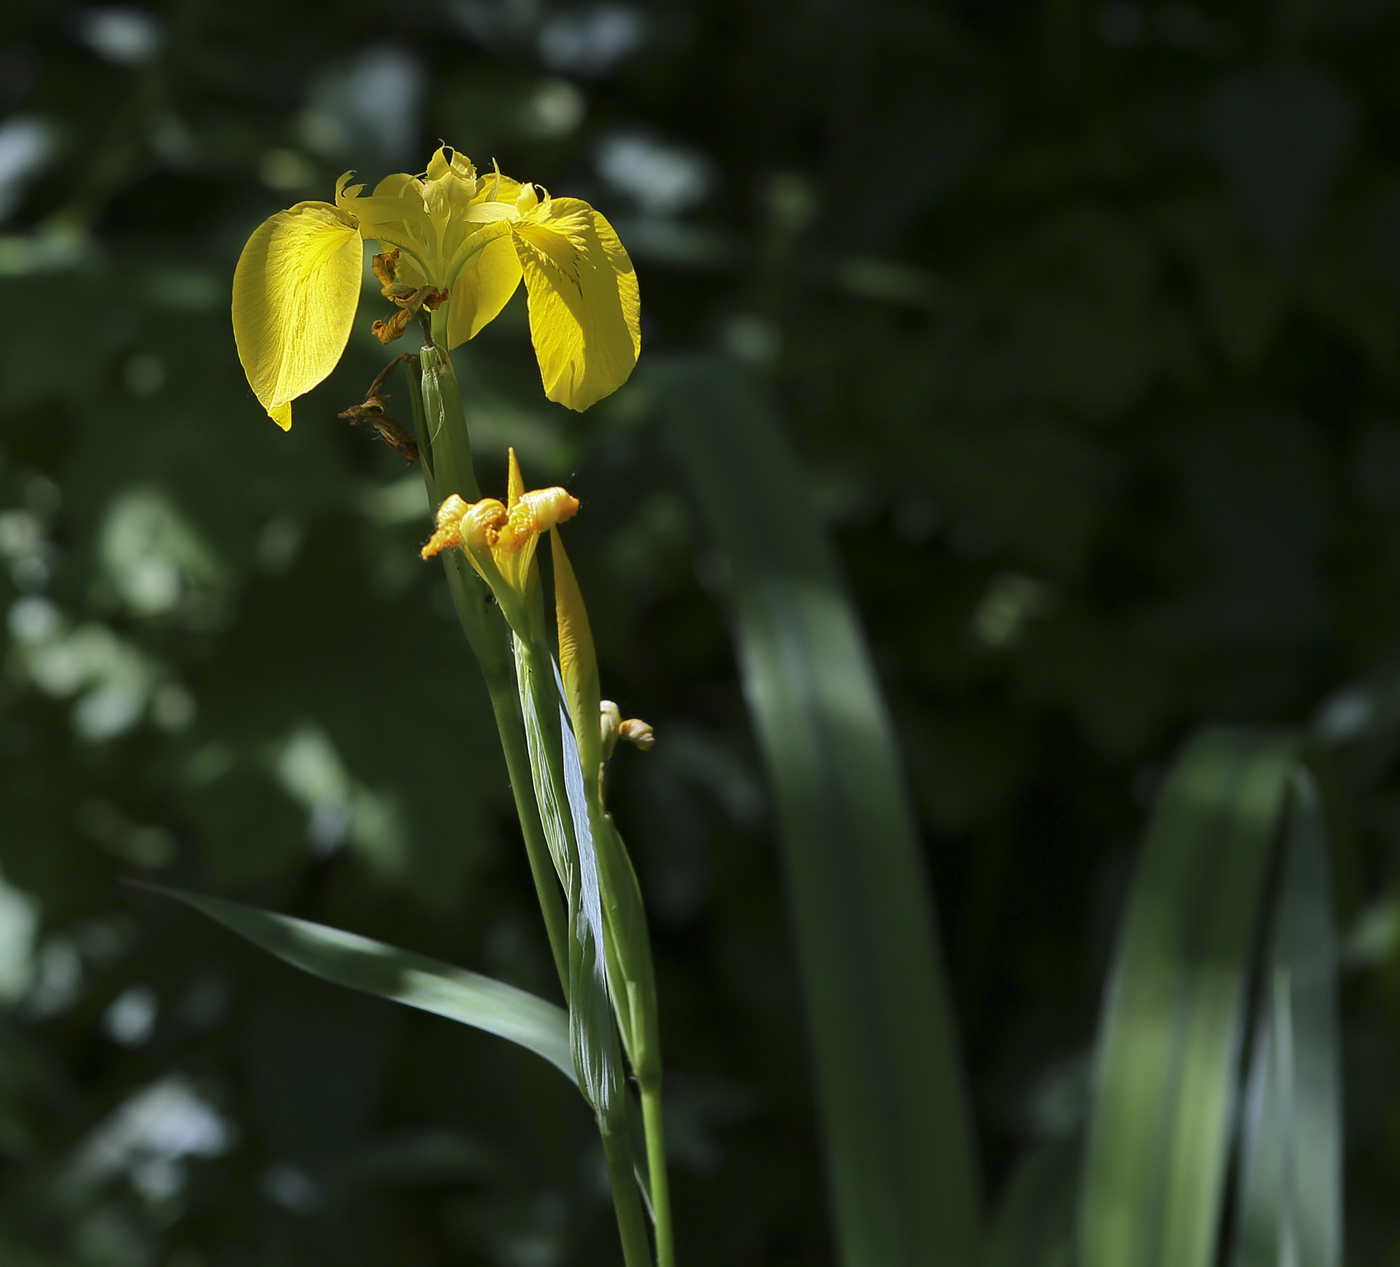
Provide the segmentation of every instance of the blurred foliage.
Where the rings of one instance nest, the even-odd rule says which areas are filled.
[[[7,613],[0,699],[0,1258],[19,1267],[603,1263],[617,1256],[600,1159],[583,1106],[545,1063],[494,1039],[306,979],[120,878],[149,877],[351,929],[554,995],[489,713],[437,570],[417,562],[426,510],[419,477],[372,435],[337,420],[384,363],[362,316],[345,362],[282,436],[251,399],[233,352],[226,301],[236,251],[259,219],[302,198],[327,198],[339,173],[416,170],[438,139],[604,210],[638,262],[645,353],[718,348],[764,374],[781,399],[865,619],[899,727],[933,870],[992,1193],[1029,1146],[1069,1138],[1081,1123],[1087,1054],[1137,838],[1169,754],[1200,719],[1305,723],[1333,750],[1340,806],[1350,1262],[1389,1262],[1400,1249],[1400,1005],[1400,176],[1396,14],[1383,4],[830,0],[564,4],[534,0],[85,7],[58,1],[9,15],[0,46],[0,283],[7,300],[0,419],[0,596]],[[584,503],[569,546],[592,612],[606,694],[657,726],[656,750],[619,758],[613,799],[637,857],[656,935],[683,1262],[829,1263],[829,1231],[767,803],[725,633],[728,563],[703,536],[656,391],[643,377],[582,418],[543,401],[519,301],[460,356],[484,486],[500,492],[508,442],[534,485],[565,480]]]

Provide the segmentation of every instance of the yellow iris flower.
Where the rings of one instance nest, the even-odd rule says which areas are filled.
[[[555,197],[495,172],[480,175],[464,156],[444,147],[435,152],[424,176],[391,175],[367,195],[344,174],[337,183],[334,204],[309,201],[275,214],[255,230],[240,256],[233,283],[233,325],[240,359],[256,397],[283,430],[291,426],[291,402],[327,378],[345,351],[357,307],[363,268],[362,241],[375,240],[386,257],[394,251],[393,280],[402,294],[423,290],[448,293],[446,331],[449,350],[474,336],[499,313],[523,279],[527,290],[530,328],[548,398],[582,411],[626,382],[639,354],[639,291],[631,262],[607,219],[581,200]]]
[[[436,512],[436,530],[420,553],[425,560],[447,549],[463,548],[474,569],[487,581],[511,624],[524,636],[527,628],[524,601],[529,597],[535,575],[532,565],[541,534],[576,514],[580,503],[561,486],[526,492],[513,448],[508,457],[508,503],[487,497],[470,504],[456,494],[449,495]]]

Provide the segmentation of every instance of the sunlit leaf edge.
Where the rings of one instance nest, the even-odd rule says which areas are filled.
[[[562,1008],[509,984],[362,936],[288,916],[166,886],[140,886],[185,903],[286,962],[330,982],[427,1011],[507,1039],[545,1058],[576,1084],[569,1042],[567,1015]]]

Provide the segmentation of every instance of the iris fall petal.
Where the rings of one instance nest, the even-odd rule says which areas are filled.
[[[530,328],[547,397],[580,412],[618,388],[630,376],[640,350],[638,285],[629,257],[606,219],[581,200],[556,197],[513,225],[513,236],[529,296]]]
[[[304,202],[269,219],[254,232],[241,255],[234,278],[233,320],[240,359],[257,398],[280,427],[290,428],[292,401],[328,377],[347,345],[362,283],[362,241],[373,241],[388,259],[378,271],[386,298],[402,309],[392,322],[376,324],[376,332],[397,338],[412,315],[434,310],[433,327],[452,349],[470,339],[498,315],[523,279],[528,292],[531,334],[548,398],[581,411],[628,379],[640,351],[638,286],[630,260],[606,219],[578,199],[553,199],[538,185],[519,183],[496,170],[480,175],[465,156],[444,146],[432,156],[425,175],[393,174],[368,191],[347,172],[336,183],[334,203]]]
[[[291,401],[323,381],[337,364],[348,341],[360,292],[363,254],[360,234],[351,217],[327,203],[306,202],[272,216],[253,233],[240,256],[233,281],[233,325],[239,357],[256,398],[284,431],[291,426]]]

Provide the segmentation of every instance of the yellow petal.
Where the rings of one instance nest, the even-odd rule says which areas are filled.
[[[430,160],[423,186],[423,201],[435,223],[445,228],[450,222],[455,212],[466,205],[476,195],[477,183],[475,168],[465,156],[441,146]]]
[[[574,516],[580,508],[580,502],[560,486],[549,487],[519,494],[508,510],[507,522],[499,529],[497,544],[503,550],[524,550],[545,531]]]
[[[520,212],[512,205],[499,201],[485,200],[469,205],[460,215],[460,219],[467,223],[485,224],[503,220],[513,221],[519,218]]]
[[[363,254],[360,235],[351,217],[326,203],[306,202],[273,216],[253,232],[241,255],[234,275],[232,317],[239,357],[255,396],[283,430],[291,426],[290,402],[326,379],[339,360],[349,339],[360,291]]]
[[[532,567],[541,534],[577,513],[580,503],[560,486],[521,493],[509,508],[507,521],[499,531],[496,548],[493,553],[502,573],[513,588],[527,598],[532,591],[537,574]]]
[[[423,194],[422,182],[417,178],[406,173],[397,173],[385,177],[376,185],[373,196],[377,198],[399,198],[416,196],[421,204]]]
[[[484,244],[474,261],[463,266],[449,285],[448,344],[449,350],[472,338],[486,325],[496,317],[520,284],[522,272],[507,226],[503,222],[483,229],[477,236],[484,239]]]
[[[521,183],[500,173],[498,168],[489,173],[479,176],[477,192],[473,200],[473,206],[486,202],[502,202],[514,208],[521,189]]]
[[[557,198],[543,204],[511,227],[528,292],[531,332],[547,397],[576,410],[583,410],[627,381],[640,349],[638,285],[630,260],[605,217],[577,199]]]
[[[446,146],[440,146],[429,162],[426,173],[427,182],[444,181],[462,186],[465,190],[465,196],[469,198],[475,193],[477,180],[476,168],[465,155]]]

